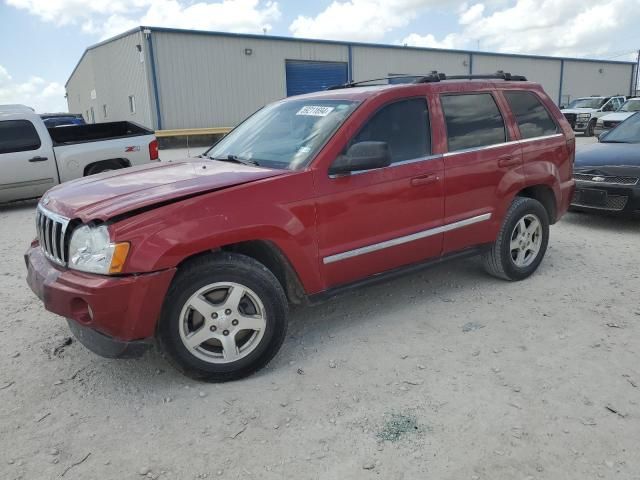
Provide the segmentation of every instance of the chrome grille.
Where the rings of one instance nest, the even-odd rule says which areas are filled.
[[[608,184],[631,185],[636,185],[638,182],[638,177],[622,176],[610,176],[590,174],[578,173],[574,173],[574,178],[575,180],[588,182],[600,184]],[[602,179],[600,180],[594,180],[594,178]]]
[[[39,205],[36,214],[36,227],[38,239],[41,247],[46,257],[58,265],[67,266],[68,246],[66,242],[66,233],[69,222],[69,219],[49,211]]]

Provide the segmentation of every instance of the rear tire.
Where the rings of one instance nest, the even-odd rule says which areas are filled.
[[[495,243],[483,256],[485,270],[490,274],[499,278],[511,281],[521,280],[528,277],[537,269],[543,258],[547,248],[549,236],[549,218],[546,210],[541,203],[534,199],[522,197],[516,197],[507,212]]]
[[[181,268],[173,281],[165,300],[157,331],[157,338],[160,350],[165,354],[169,362],[186,375],[194,379],[212,382],[223,382],[243,378],[264,367],[277,353],[285,339],[287,328],[287,300],[282,287],[271,271],[253,258],[233,253],[219,252],[198,260]]]
[[[594,136],[594,130],[596,125],[596,121],[598,120],[591,120],[588,125],[587,128],[586,132],[586,136],[590,137]]]

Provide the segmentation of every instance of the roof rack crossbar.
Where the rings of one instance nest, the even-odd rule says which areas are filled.
[[[353,81],[338,85],[330,86],[325,90],[334,90],[346,88],[351,88],[372,82],[402,78],[412,78],[416,79],[412,83],[426,83],[439,82],[445,80],[462,80],[466,79],[470,80],[481,79],[495,79],[507,81],[527,81],[526,77],[522,75],[515,75],[500,70],[493,74],[480,74],[454,75],[448,76],[442,72],[433,71],[428,74],[401,74],[365,80],[355,82]]]

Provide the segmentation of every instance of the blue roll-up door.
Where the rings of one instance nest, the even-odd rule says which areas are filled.
[[[343,84],[347,82],[348,66],[346,62],[301,61],[297,60],[286,60],[286,78],[287,96],[303,94],[323,90],[330,86]]]

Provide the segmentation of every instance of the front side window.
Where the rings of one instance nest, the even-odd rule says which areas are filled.
[[[294,169],[306,165],[329,138],[355,109],[358,103],[350,100],[333,100],[297,99],[283,101],[266,106],[250,117],[204,154],[206,157],[224,161],[238,161],[242,163],[251,163],[271,168]]]
[[[351,144],[367,141],[387,142],[393,163],[424,157],[430,154],[430,133],[427,103],[424,97],[399,101],[388,105],[382,108],[372,117],[352,140]]]
[[[498,144],[506,141],[506,131],[504,121],[493,96],[489,93],[481,93],[477,94],[464,94],[446,95],[440,96],[446,122],[449,152]]]
[[[506,91],[504,94],[516,119],[522,138],[533,138],[557,133],[557,127],[555,123],[536,95],[530,92],[524,92]]]
[[[36,150],[40,148],[41,144],[39,136],[32,122],[25,120],[8,120],[4,121],[0,121],[0,154],[5,153],[20,152],[25,151]]]

